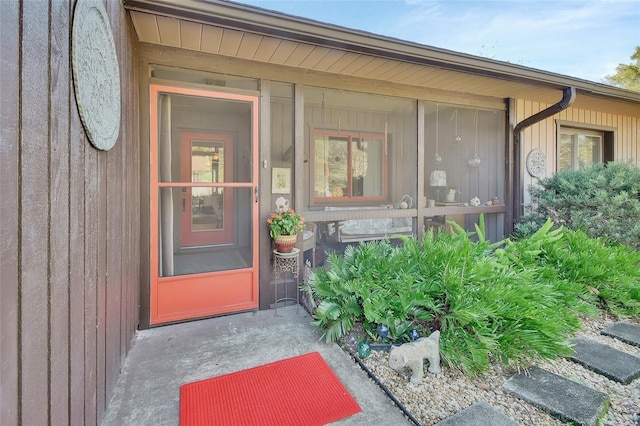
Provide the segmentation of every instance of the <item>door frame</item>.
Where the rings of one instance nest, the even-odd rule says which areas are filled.
[[[149,203],[149,249],[150,281],[149,304],[150,325],[160,324],[257,309],[259,305],[259,205],[257,196],[259,180],[259,96],[182,87],[178,85],[150,84],[149,89],[149,132],[149,176]],[[228,304],[221,307],[204,307],[178,312],[166,312],[165,307],[172,298],[184,296],[184,290],[166,277],[159,277],[159,245],[160,237],[158,229],[159,217],[159,189],[163,187],[208,186],[202,183],[159,182],[159,151],[157,142],[159,137],[158,97],[161,93],[202,97],[247,102],[252,105],[251,128],[251,144],[252,156],[251,173],[252,177],[249,182],[226,182],[222,184],[207,184],[211,186],[221,187],[231,190],[238,188],[249,188],[252,195],[252,265],[248,268],[199,274],[183,275],[183,280],[203,290],[214,280],[221,282],[227,291],[233,292],[232,284],[236,280],[250,280],[250,300],[237,301],[234,294],[230,295]],[[198,294],[190,298],[195,301],[202,299]]]

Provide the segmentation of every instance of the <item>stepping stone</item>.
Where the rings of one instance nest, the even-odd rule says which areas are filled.
[[[640,358],[634,356],[601,343],[585,338],[576,338],[571,341],[576,345],[573,347],[574,355],[569,359],[584,366],[589,369],[610,379],[626,385],[636,378],[640,376]]]
[[[636,326],[628,323],[618,322],[601,331],[601,334],[612,337],[634,346],[640,347],[640,326]]]
[[[531,404],[538,407],[564,422],[573,422],[587,426],[595,426],[599,420],[604,416],[609,405],[609,399],[607,395],[591,388],[572,381],[537,367],[531,367],[528,371],[528,375],[523,372],[515,375],[505,382],[503,386],[504,391],[522,399]]]
[[[485,402],[478,402],[437,423],[435,426],[475,426],[479,425],[488,426],[517,426],[517,424],[502,413],[487,403]]]

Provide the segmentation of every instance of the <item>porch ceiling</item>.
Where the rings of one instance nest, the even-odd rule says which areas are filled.
[[[603,85],[520,66],[439,49],[346,29],[228,2],[193,0],[125,0],[125,6],[129,9],[135,30],[141,42],[186,49],[310,71],[449,91],[498,98],[513,98],[528,99],[549,104],[557,102],[561,96],[560,89],[567,86],[576,86],[579,95],[574,106],[589,109],[623,113],[634,116],[639,116],[640,95]],[[625,102],[613,102],[614,98]]]

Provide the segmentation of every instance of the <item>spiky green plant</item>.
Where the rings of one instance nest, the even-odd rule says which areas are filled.
[[[323,331],[328,342],[339,340],[359,321],[372,339],[377,338],[377,324],[386,324],[390,328],[389,342],[406,342],[409,328],[418,328],[424,336],[437,328],[441,331],[441,353],[443,361],[471,375],[488,368],[494,359],[521,367],[532,361],[571,354],[567,338],[580,328],[579,315],[595,315],[601,307],[616,315],[639,315],[639,298],[640,254],[624,246],[608,247],[602,241],[589,238],[584,233],[553,228],[550,220],[530,237],[513,241],[509,239],[493,244],[485,238],[483,217],[473,233],[468,233],[458,226],[453,233],[426,233],[421,240],[404,236],[402,246],[394,246],[387,240],[347,247],[343,255],[329,254],[326,268],[315,271],[307,288],[313,298],[320,301],[314,316],[314,324]]]
[[[544,232],[536,236],[531,247],[502,247],[506,242],[491,245],[484,239],[484,229],[481,223],[476,229],[477,243],[473,243],[469,238],[455,246],[462,255],[455,260],[459,265],[452,269],[449,261],[444,281],[447,312],[441,317],[441,350],[444,361],[472,375],[489,367],[492,359],[521,366],[534,359],[552,358],[570,353],[566,335],[577,329],[580,324],[573,312],[565,307],[555,288],[547,281],[542,280],[538,269],[534,267],[516,267],[512,264],[535,265],[534,259],[539,253],[538,246],[544,241],[556,239],[557,235]],[[432,253],[438,258],[451,255],[448,251]],[[436,244],[427,248],[438,249]],[[510,258],[511,262],[505,262],[505,258]],[[456,238],[449,236],[444,239]]]
[[[561,243],[545,247],[543,259],[546,265],[558,274],[556,282],[574,286],[581,291],[574,290],[582,300],[619,317],[640,317],[640,252],[636,251],[629,247],[618,244],[608,244],[600,238],[591,238],[583,231],[565,230]]]

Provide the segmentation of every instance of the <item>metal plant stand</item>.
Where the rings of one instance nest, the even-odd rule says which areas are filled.
[[[277,310],[279,302],[296,301],[296,313],[298,312],[299,304],[299,296],[298,285],[300,249],[298,248],[294,248],[291,253],[282,253],[274,249],[273,252],[274,280],[275,290],[275,315],[277,315]],[[296,298],[290,297],[288,295],[287,283],[295,282],[295,288]],[[284,297],[278,298],[278,285],[284,285]]]

